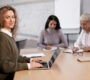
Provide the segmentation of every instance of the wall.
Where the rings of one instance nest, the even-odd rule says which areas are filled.
[[[16,40],[27,39],[38,39],[39,36],[41,31],[44,27],[46,20],[49,15],[54,14],[54,0],[7,0],[9,1],[5,0],[0,0],[0,6],[7,5],[7,4],[11,5],[15,8],[16,8],[18,14],[19,20],[19,29],[18,34]]]
[[[68,23],[68,17],[70,17],[70,15],[72,15],[72,14],[69,14],[69,11],[68,11],[69,9],[67,9],[69,7],[70,8],[70,10],[73,10],[73,16],[74,14],[79,14],[77,13],[76,9],[70,7],[70,6],[74,6],[74,7],[78,5],[77,3],[74,3],[75,1],[79,1],[79,0],[0,0],[0,6],[6,5],[8,4],[14,6],[17,10],[18,11],[18,16],[19,16],[19,23],[21,23],[19,24],[19,31],[18,31],[18,36],[17,36],[17,39],[19,40],[19,39],[34,39],[37,40],[39,36],[40,32],[44,27],[47,18],[50,14],[54,14],[55,13],[56,15],[60,15],[61,14],[62,15],[62,13],[61,13],[62,11],[66,13],[64,15],[67,15],[67,17],[65,16],[67,18],[65,19],[66,21],[61,21],[61,20],[63,20],[63,19],[61,19],[62,16],[60,16],[60,22],[61,22],[61,24],[64,22],[66,22],[65,26]],[[81,0],[81,7],[80,8],[78,8],[78,11],[80,9],[80,14],[84,13],[84,12],[87,12],[90,13],[90,9],[89,9],[90,8],[90,0]],[[73,32],[72,29],[70,29],[68,30],[68,29],[64,30],[64,32],[68,33],[69,32],[69,33],[72,33]],[[74,29],[74,31],[78,32],[79,31],[79,29]],[[74,36],[70,36],[70,39],[73,39],[74,38]],[[73,5],[70,3],[68,3],[73,1]],[[58,13],[57,11],[59,11],[61,9],[61,12]],[[61,1],[63,2],[63,4],[59,3]],[[63,6],[65,6],[64,9],[62,8]],[[77,21],[79,21],[79,17]],[[71,20],[73,21],[72,19],[73,19],[72,17]],[[74,10],[75,10],[75,13],[74,13]],[[56,11],[58,14],[56,14]],[[72,23],[72,22],[69,22],[69,23]],[[63,27],[63,25],[60,26]],[[66,26],[66,27],[69,27],[69,26]],[[75,37],[76,40],[77,38]],[[77,23],[76,21],[75,23]],[[68,4],[71,4],[71,5]],[[62,7],[59,6],[62,6]],[[58,6],[56,7],[56,6]],[[59,2],[58,1],[59,1]],[[66,6],[67,5],[67,6]],[[69,5],[69,6],[68,5]],[[72,12],[71,13],[72,13]],[[59,14],[60,13],[60,14]],[[75,19],[75,18],[74,18]]]
[[[52,0],[48,1],[41,1],[37,2],[39,1],[35,2],[29,3],[24,4],[14,5],[14,8],[15,6],[18,12],[19,18],[19,24],[20,22],[19,27],[19,33],[18,37],[21,38],[34,39],[38,39],[38,35],[39,36],[41,31],[44,27],[46,20],[49,15],[54,14],[54,1]]]
[[[82,13],[89,13],[90,15],[90,0],[81,0],[82,2],[81,7],[82,5]]]
[[[64,33],[74,33],[79,32],[80,24],[80,0],[55,0],[55,13],[58,17],[61,23],[61,26],[64,31],[65,29]]]

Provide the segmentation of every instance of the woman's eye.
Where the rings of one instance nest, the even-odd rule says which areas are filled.
[[[5,17],[8,19],[9,17],[10,16]]]

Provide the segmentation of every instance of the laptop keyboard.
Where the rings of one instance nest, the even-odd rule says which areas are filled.
[[[41,68],[48,68],[48,64],[44,62],[40,62],[41,65],[42,63],[43,67]]]

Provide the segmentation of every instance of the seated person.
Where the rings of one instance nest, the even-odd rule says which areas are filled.
[[[90,51],[90,14],[85,13],[87,14],[82,14],[80,18],[80,22],[82,29],[81,33],[74,45],[75,46],[71,48],[73,49],[71,50],[76,51],[81,48],[85,51],[88,52],[86,51]]]
[[[38,62],[42,60],[32,60],[31,62],[31,58],[23,57],[18,54],[18,51],[15,40],[14,40],[16,32],[18,27],[17,16],[16,10],[12,7],[10,6],[3,6],[5,7],[1,7],[0,10],[0,80],[13,80],[14,74],[16,71],[25,70],[27,70],[39,67],[44,67]]]
[[[47,20],[45,26],[45,31],[44,29],[41,33],[40,39],[38,43],[38,47],[48,49],[48,50],[52,48],[53,47],[66,47],[64,48],[68,47],[68,45],[67,40],[66,40],[64,35],[62,31],[60,26],[59,19],[54,15],[50,15]]]

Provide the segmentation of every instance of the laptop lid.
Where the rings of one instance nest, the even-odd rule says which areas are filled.
[[[58,46],[55,52],[54,52],[49,62],[48,63],[48,64],[50,68],[55,61],[60,52],[60,48]]]
[[[40,62],[40,64],[41,64],[45,67],[41,67],[35,69],[47,69],[51,68],[52,65],[55,61],[60,52],[60,48],[57,48],[53,54],[49,62],[47,63]]]

